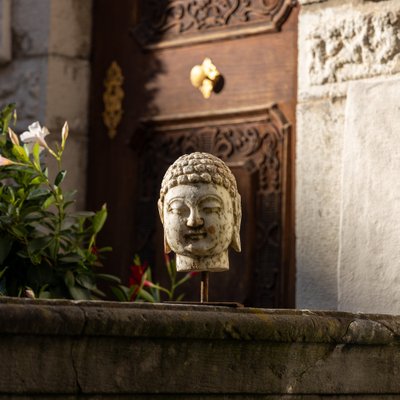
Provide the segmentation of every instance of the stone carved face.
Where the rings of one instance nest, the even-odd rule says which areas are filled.
[[[240,196],[236,188],[236,182],[231,172],[222,161],[215,157],[206,153],[194,153],[183,156],[172,165],[165,175],[162,186],[160,199],[158,204],[160,216],[164,226],[164,237],[166,254],[172,250],[177,254],[177,271],[223,271],[229,269],[228,248],[230,244],[236,251],[240,251],[240,243],[239,232],[241,216]],[[198,166],[197,170],[204,173],[198,177],[194,172]],[[180,179],[185,179],[183,184],[178,183]],[[204,171],[210,171],[209,177]],[[222,175],[226,181],[221,180]],[[225,186],[220,183],[225,182]]]
[[[187,256],[202,257],[215,256],[226,250],[231,242],[234,222],[232,203],[230,196],[226,189],[212,184],[199,183],[195,185],[180,185],[173,188],[167,193],[164,202],[164,228],[167,241],[170,247],[175,253]]]

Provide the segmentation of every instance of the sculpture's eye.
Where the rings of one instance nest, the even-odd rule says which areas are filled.
[[[221,207],[217,206],[219,207],[203,207],[202,209],[206,214],[219,213],[221,211]]]
[[[206,214],[220,213],[222,209],[222,202],[213,197],[212,198],[208,198],[202,201],[201,204],[201,210]]]
[[[184,215],[189,214],[189,209],[187,205],[180,199],[176,199],[178,200],[172,200],[168,205],[167,211],[172,214],[179,215]]]

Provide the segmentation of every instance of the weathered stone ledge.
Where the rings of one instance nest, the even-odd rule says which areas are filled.
[[[354,314],[339,312],[331,312],[300,310],[281,310],[174,304],[123,303],[111,302],[50,300],[40,300],[1,298],[0,303],[0,334],[60,335],[73,336],[112,336],[162,338],[170,338],[255,340],[278,342],[288,342],[354,344],[398,344],[400,337],[400,317],[385,315]]]
[[[133,398],[188,399],[319,399],[325,396],[342,395],[347,399],[362,395],[364,399],[391,398],[400,391],[400,353],[399,349],[400,317],[393,316],[286,310],[274,310],[167,304],[136,304],[104,302],[41,301],[1,298],[0,303],[0,399],[29,398],[61,398],[114,399]]]

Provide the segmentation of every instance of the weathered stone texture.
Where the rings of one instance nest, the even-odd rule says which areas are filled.
[[[400,258],[399,238],[400,234],[400,188],[397,183],[400,169],[400,148],[399,139],[400,115],[399,111],[400,97],[400,79],[392,79],[373,82],[355,82],[350,85],[346,108],[346,123],[344,139],[341,238],[339,273],[339,285],[340,289],[339,308],[343,310],[354,310],[374,312],[400,313],[400,271],[398,267]]]
[[[15,58],[31,56],[46,55],[48,51],[49,38],[50,0],[12,0],[12,20],[13,42],[13,57]]]
[[[0,302],[0,355],[2,360],[0,379],[0,399],[12,399],[16,393],[31,398],[52,399],[52,395],[60,394],[59,398],[122,399],[129,395],[135,398],[186,399],[318,399],[323,398],[352,399],[357,395],[364,399],[394,398],[400,390],[400,351],[398,340],[400,333],[400,319],[392,316],[282,310],[270,310],[186,305],[136,304],[101,302],[37,301],[2,298]]]
[[[296,167],[296,224],[297,294],[296,305],[301,308],[322,309],[337,309],[337,266],[339,234],[341,161],[344,120],[343,116],[345,103],[343,99],[334,101],[324,100],[299,104],[297,108],[297,125],[298,129]]]
[[[397,227],[400,213],[397,196],[395,170],[399,168],[395,135],[400,122],[396,115],[395,106],[400,100],[393,91],[390,100],[384,90],[373,96],[374,89],[366,89],[347,99],[348,91],[352,94],[354,81],[375,88],[373,81],[381,81],[378,86],[388,80],[388,87],[393,84],[392,78],[400,75],[400,2],[396,0],[303,0],[299,20],[298,118],[296,175],[297,289],[297,306],[312,308],[337,308],[350,311],[400,312],[400,299],[397,289],[400,279],[396,271],[400,254],[394,242],[399,233]],[[339,210],[343,209],[342,224],[338,220]],[[344,172],[343,187],[340,183],[342,167]],[[327,130],[331,141],[324,142]]]
[[[303,8],[300,16],[299,33],[299,98],[305,98],[333,93],[344,94],[347,86],[340,83],[384,74],[388,75],[400,72],[400,3],[396,0],[378,3],[374,2],[346,1],[341,0],[307,6]]]
[[[77,133],[82,133],[86,135],[88,127],[88,115],[87,111],[89,106],[89,87],[90,65],[88,60],[71,59],[64,57],[53,56],[49,58],[47,82],[47,96],[48,100],[46,106],[46,125],[51,132],[54,129],[60,129],[67,119],[71,130]]]
[[[49,128],[50,132],[58,134],[67,119],[71,130],[71,137],[64,159],[64,164],[69,167],[69,177],[67,187],[77,189],[79,194],[77,207],[83,207],[85,198],[86,152],[88,121],[88,106],[90,71],[89,59],[91,36],[91,16],[92,0],[12,0],[13,59],[10,64],[0,67],[0,104],[17,103],[18,118],[17,133],[26,130],[28,125],[37,120]]]
[[[36,120],[45,120],[46,96],[46,88],[48,65],[47,58],[41,57],[33,59],[28,58],[15,63],[9,64],[0,68],[0,104],[5,104],[15,102],[18,110],[18,124],[17,129],[26,129],[27,125]]]
[[[0,65],[6,63],[10,61],[11,57],[12,50],[11,45],[12,40],[11,39],[12,34],[11,33],[11,0],[0,0]]]
[[[21,57],[54,54],[87,59],[89,57],[91,37],[91,14],[92,0],[12,0],[13,39],[14,41],[13,47],[14,57]]]
[[[90,54],[91,38],[91,32],[92,26],[91,22],[92,0],[53,0],[51,3],[51,15],[49,45],[49,53],[70,57],[88,59]]]

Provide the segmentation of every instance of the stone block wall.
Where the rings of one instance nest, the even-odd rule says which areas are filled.
[[[119,399],[202,400],[270,400],[367,399],[400,399],[400,349],[399,345],[400,319],[393,316],[282,310],[253,309],[187,305],[56,301],[2,298],[0,302],[0,400],[53,399],[66,399],[115,400]]]
[[[400,147],[398,138],[400,127],[400,2],[396,0],[302,0],[299,21],[299,44],[297,134],[296,218],[297,254],[297,306],[302,308],[373,312],[400,313],[400,271],[398,267],[400,256],[398,243],[400,222],[400,186],[396,183],[400,164]]]
[[[48,128],[52,134],[48,139],[58,140],[64,121],[68,121],[70,128],[69,142],[66,153],[64,167],[69,173],[65,182],[67,188],[78,189],[79,194],[77,208],[82,208],[84,204],[86,177],[86,155],[88,124],[88,108],[90,65],[89,61],[91,40],[91,14],[92,0],[9,0],[12,12],[9,19],[12,48],[11,59],[0,64],[0,105],[12,102],[17,103],[18,119],[17,131],[22,132],[31,123],[37,120]],[[8,0],[0,0],[0,12],[3,4]]]

